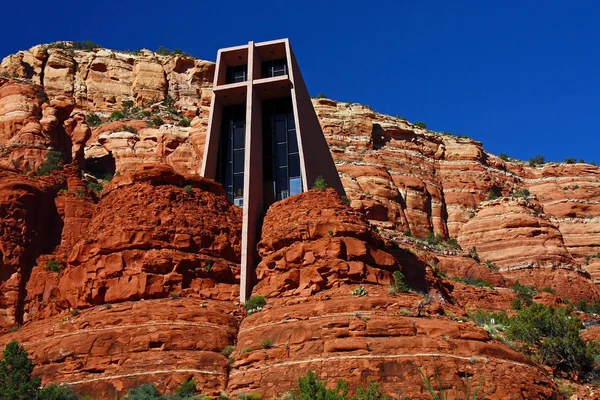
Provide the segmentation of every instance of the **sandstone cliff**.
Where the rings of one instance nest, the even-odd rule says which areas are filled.
[[[333,384],[338,377],[356,383],[374,379],[392,397],[400,390],[411,398],[428,398],[415,373],[440,365],[453,394],[459,394],[466,377],[485,377],[491,399],[560,397],[547,371],[460,317],[475,309],[507,310],[518,296],[510,287],[516,282],[555,290],[556,296],[539,295],[535,301],[550,303],[599,299],[600,244],[599,169],[589,164],[529,166],[517,160],[506,161],[486,152],[478,141],[422,129],[401,118],[382,115],[362,105],[315,98],[313,102],[348,197],[348,205],[331,191],[305,193],[273,205],[264,219],[254,293],[265,296],[268,305],[260,312],[247,316],[238,303],[241,211],[227,202],[219,185],[199,177],[215,64],[182,55],[161,56],[146,50],[133,54],[104,49],[74,50],[67,44],[39,45],[3,59],[0,69],[0,346],[16,338],[32,353],[42,382],[67,382],[82,392],[109,399],[140,383],[153,382],[164,392],[193,377],[200,391],[211,395],[257,393],[271,399],[292,388],[298,376],[312,368]],[[394,271],[402,271],[414,292],[399,295],[387,292]],[[43,178],[33,173],[56,154],[67,167]],[[488,282],[492,288],[473,287],[473,278]],[[235,345],[231,360],[220,351]],[[351,291],[360,288],[369,295],[357,297]]]

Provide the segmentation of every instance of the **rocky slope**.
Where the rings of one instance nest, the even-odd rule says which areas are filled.
[[[539,288],[551,287],[558,295],[538,294],[536,301],[551,303],[565,299],[591,302],[600,296],[597,280],[600,276],[600,243],[599,168],[587,164],[530,166],[516,160],[506,161],[484,151],[481,142],[422,129],[401,118],[382,115],[362,105],[315,98],[313,102],[347,193],[349,206],[331,191],[305,193],[273,205],[264,220],[254,292],[267,297],[267,307],[248,317],[235,301],[239,292],[241,211],[227,202],[219,185],[199,177],[215,64],[179,54],[161,56],[146,50],[133,54],[104,49],[74,50],[67,44],[39,45],[3,59],[0,71],[0,346],[16,338],[31,352],[44,383],[69,382],[80,392],[110,399],[143,382],[153,382],[164,392],[193,377],[200,391],[211,395],[257,393],[271,399],[292,388],[297,378],[311,368],[332,384],[340,377],[354,384],[374,379],[388,395],[428,399],[418,371],[431,375],[438,366],[452,394],[459,395],[468,376],[477,381],[484,375],[489,398],[547,398],[561,395],[545,370],[460,317],[475,309],[507,310],[517,295],[510,288],[516,281]],[[414,292],[400,295],[387,292],[394,271],[402,271]],[[57,153],[67,167],[44,177],[33,174]],[[490,282],[491,289],[469,285],[474,278]],[[350,293],[361,286],[369,294],[360,298]],[[235,345],[231,361],[220,350]]]

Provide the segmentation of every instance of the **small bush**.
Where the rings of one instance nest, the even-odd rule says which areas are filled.
[[[225,357],[229,357],[232,353],[234,349],[234,346],[230,345],[227,345],[229,346],[225,346],[221,351],[221,354],[225,356]]]
[[[240,354],[246,354],[250,353],[254,351],[254,349],[250,347],[246,347],[240,350]]]
[[[45,387],[39,391],[36,400],[76,400],[80,398],[75,394],[70,386],[64,385],[56,385],[52,384]]]
[[[85,50],[89,51],[93,50],[97,48],[101,48],[102,46],[96,43],[89,41],[75,41],[77,42],[73,42],[73,49],[78,50]]]
[[[250,314],[259,311],[265,306],[266,302],[263,296],[253,296],[248,299],[248,301],[244,304],[243,308]]]
[[[100,194],[103,190],[104,186],[100,183],[96,182],[90,182],[87,186],[88,188],[97,194]]]
[[[174,299],[180,298],[181,294],[179,293],[170,293],[170,297]]]
[[[127,116],[121,111],[113,111],[110,115],[109,119],[112,121],[116,121],[124,119]]]
[[[319,93],[317,96],[318,99],[323,99],[328,97],[323,93]]]
[[[539,154],[534,157],[530,158],[529,162],[529,166],[532,167],[536,167],[537,165],[541,165],[545,164],[545,157],[542,155]]]
[[[535,346],[539,348],[538,353],[543,363],[565,371],[572,371],[577,372],[590,371],[592,367],[596,350],[591,342],[587,344],[578,336],[583,326],[580,319],[573,315],[567,308],[547,306],[540,304],[533,304],[527,308],[519,310],[516,316],[510,319],[510,326],[507,332],[509,339],[520,341],[525,344],[525,351],[529,351],[530,346]]]
[[[502,153],[501,153],[499,157],[500,159],[504,161],[508,161],[509,159],[509,158],[506,154]]]
[[[421,121],[417,121],[419,122],[415,122],[414,125],[420,128],[426,129],[426,123],[425,123]]]
[[[132,100],[125,100],[127,101],[122,101],[122,108],[125,110],[131,109],[134,105],[134,101]]]
[[[273,347],[273,341],[267,339],[262,341],[261,346],[264,349],[269,349]]]
[[[341,196],[342,201],[346,204],[349,205],[350,205],[350,201],[348,197],[346,196]]]
[[[476,287],[480,287],[483,288],[483,287],[492,288],[493,286],[492,284],[481,278],[476,278],[470,275],[468,275],[463,278],[457,280],[465,284]]]
[[[105,309],[110,310],[112,308],[112,304],[110,303],[105,303],[104,306]]]
[[[62,161],[62,154],[58,151],[51,150],[45,155],[45,160],[36,171],[37,176],[48,176],[54,171],[60,168],[60,165]]]
[[[128,393],[122,400],[163,400],[163,396],[161,396],[157,388],[152,384],[143,384],[135,388],[129,389]]]
[[[512,193],[511,196],[515,198],[522,198],[529,197],[531,194],[528,188],[520,188]]]
[[[360,297],[368,295],[368,292],[362,285],[357,288],[353,289],[351,292],[351,294],[357,297]]]
[[[191,185],[187,185],[183,187],[183,189],[186,193],[190,193],[192,191],[192,187]]]
[[[129,125],[123,125],[121,128],[122,131],[129,132],[135,134],[137,134],[137,129]]]
[[[191,120],[186,118],[184,118],[179,121],[178,120],[177,126],[186,127],[190,127],[191,123]]]
[[[551,287],[544,287],[539,290],[539,292],[546,292],[551,294],[556,295],[556,291]]]
[[[488,260],[484,264],[490,271],[497,272],[499,271],[499,267],[494,264],[493,262]]]
[[[566,158],[564,161],[564,163],[569,164],[575,164],[577,160],[575,159],[577,158]]]
[[[192,379],[190,380],[182,383],[176,390],[176,396],[179,398],[183,399],[192,398],[194,395],[196,391],[196,385],[195,381]]]
[[[298,379],[298,383],[294,391],[290,393],[288,398],[291,400],[382,400],[387,398],[379,392],[378,385],[372,381],[368,383],[366,388],[361,386],[357,388],[354,396],[348,397],[349,387],[347,382],[339,379],[334,389],[327,389],[325,383],[319,380],[317,375],[312,371],[308,371],[306,375]]]
[[[95,113],[91,113],[86,116],[86,124],[91,127],[94,127],[100,125],[102,122],[101,118],[96,114]]]
[[[147,125],[150,127],[158,127],[164,124],[164,122],[159,116],[155,116],[155,117],[148,121],[147,120]]]
[[[60,273],[61,271],[61,265],[59,261],[53,259],[48,261],[45,269],[48,271],[56,273]]]
[[[394,282],[391,286],[392,292],[397,293],[405,293],[409,291],[409,289],[404,280],[404,275],[399,271],[395,271],[393,274],[393,278]]]
[[[79,315],[80,311],[76,308],[75,308],[70,311],[70,312],[72,316],[76,316]]]
[[[329,237],[333,237],[333,232],[330,228],[330,230],[328,230],[328,235]]]
[[[461,247],[456,238],[449,238],[447,241],[447,243],[449,246],[458,250],[461,250]]]
[[[313,184],[312,189],[317,190],[325,190],[328,186],[327,182],[326,181],[322,176],[318,176],[315,180]]]

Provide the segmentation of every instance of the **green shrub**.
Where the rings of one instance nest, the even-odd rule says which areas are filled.
[[[317,96],[318,100],[319,99],[327,98],[327,96],[323,93],[319,93]]]
[[[157,388],[152,384],[143,384],[135,388],[129,389],[128,393],[122,400],[164,400],[163,396],[161,396]]]
[[[208,273],[209,272],[212,270],[214,263],[215,262],[211,259],[206,260],[205,269]]]
[[[534,157],[530,158],[529,162],[529,166],[532,167],[536,167],[537,165],[541,165],[545,164],[545,157],[542,155],[539,154]]]
[[[327,182],[326,181],[322,176],[318,176],[315,180],[313,184],[312,189],[317,190],[325,190],[328,186]]]
[[[478,310],[469,314],[470,319],[480,326],[484,326],[493,324],[500,325],[506,325],[508,321],[507,313],[503,311],[496,313],[490,312],[483,310]]]
[[[244,304],[243,308],[250,314],[259,311],[266,305],[266,302],[263,296],[253,296],[248,299],[248,301]]]
[[[61,263],[58,261],[54,259],[52,259],[48,261],[45,269],[48,271],[56,273],[60,273],[61,271]]]
[[[100,183],[96,182],[89,182],[87,186],[89,189],[98,194],[100,194],[103,190],[104,186]]]
[[[273,341],[271,340],[267,339],[262,341],[261,346],[264,349],[269,349],[273,347]]]
[[[519,341],[525,344],[524,348],[527,353],[532,345],[539,348],[537,354],[541,359],[543,363],[565,371],[581,372],[590,371],[593,365],[594,357],[597,351],[593,343],[586,344],[580,337],[580,331],[583,327],[581,320],[565,308],[548,306],[533,303],[530,307],[519,310],[516,316],[510,319],[507,334],[510,339]]]
[[[330,230],[328,230],[328,235],[329,237],[333,237],[333,232],[330,228]]]
[[[461,247],[456,238],[450,238],[446,241],[449,246],[458,250],[461,250]]]
[[[520,188],[512,193],[511,196],[516,198],[520,198],[529,197],[531,194],[528,188]]]
[[[533,297],[536,293],[535,289],[531,286],[527,286],[522,284],[518,281],[511,287],[511,289],[519,294],[521,294],[529,297]]]
[[[75,394],[70,386],[64,385],[56,385],[52,384],[45,387],[38,392],[37,400],[77,400],[79,397]]]
[[[3,352],[3,358],[0,362],[0,400],[27,399],[35,399],[40,383],[40,378],[30,378],[34,367],[33,363],[28,357],[27,351],[16,341],[11,341],[6,347]]]
[[[240,350],[240,354],[246,354],[250,353],[254,351],[254,349],[250,347],[245,347]]]
[[[351,294],[357,297],[359,297],[366,296],[368,293],[366,289],[362,286],[362,285],[358,287],[352,290],[351,289]]]
[[[164,124],[164,121],[158,116],[156,116],[151,119],[152,120],[147,121],[147,125],[150,127],[158,127]]]
[[[491,271],[497,272],[499,271],[499,267],[494,264],[493,262],[488,260],[483,264]]]
[[[404,280],[404,275],[399,271],[395,271],[393,274],[393,278],[394,282],[391,286],[391,291],[394,293],[405,293],[409,291],[409,289]]]
[[[190,185],[185,185],[183,188],[183,189],[186,193],[190,193],[192,190],[192,186]]]
[[[550,293],[554,295],[556,295],[556,291],[551,287],[544,287],[540,289],[539,292],[545,292]]]
[[[91,127],[94,127],[100,125],[102,122],[101,118],[96,114],[95,113],[91,113],[86,116],[86,124]]]
[[[431,231],[429,231],[427,235],[425,240],[431,245],[437,245],[443,242],[443,238],[439,234],[435,234]]]
[[[576,158],[566,158],[564,161],[564,163],[569,164],[575,164],[576,162]]]
[[[349,205],[350,205],[350,201],[348,197],[346,196],[341,196],[342,201],[346,204]]]
[[[77,316],[81,313],[80,312],[77,308],[75,308],[70,311],[70,312],[72,316]]]
[[[39,176],[48,176],[54,171],[60,168],[60,165],[62,161],[62,156],[61,152],[52,150],[47,153],[45,157],[45,161],[37,168],[36,173]]]
[[[73,49],[78,50],[85,50],[90,51],[95,49],[96,48],[101,48],[102,46],[93,42],[89,41],[75,41],[77,42],[73,42]]]
[[[118,111],[113,111],[110,115],[109,119],[112,121],[116,121],[124,119],[127,116],[121,111],[120,111],[116,110]]]
[[[195,381],[192,379],[190,380],[182,383],[176,390],[176,398],[179,398],[184,399],[193,397],[196,392],[196,385]]]
[[[137,134],[137,129],[132,126],[128,125],[123,125],[121,128],[122,131],[129,132],[135,134]]]
[[[186,118],[184,118],[179,121],[178,120],[177,126],[186,127],[190,127],[191,123],[191,120]]]
[[[349,386],[347,382],[339,379],[334,389],[327,389],[325,383],[319,380],[317,375],[312,371],[309,370],[305,376],[299,378],[297,386],[289,395],[289,400],[382,400],[388,398],[379,392],[378,385],[372,381],[368,383],[366,388],[361,386],[356,389],[356,394],[351,397],[348,396]]]
[[[134,105],[134,101],[132,100],[125,100],[127,101],[122,101],[122,107],[124,110],[131,109]]]
[[[484,288],[482,287],[492,288],[493,286],[492,284],[481,278],[476,278],[471,275],[468,275],[461,279],[457,279],[457,282],[458,281],[471,286]]]
[[[506,154],[502,153],[501,153],[499,157],[500,159],[504,161],[508,161],[509,159],[509,158]]]
[[[221,351],[221,354],[225,356],[225,357],[229,357],[232,353],[234,349],[234,346],[230,345],[227,345],[229,346],[225,346]]]
[[[426,129],[426,123],[425,123],[421,121],[417,121],[419,122],[415,122],[414,125],[420,128]]]

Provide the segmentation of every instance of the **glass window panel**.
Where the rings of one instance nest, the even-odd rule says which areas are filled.
[[[302,187],[301,178],[297,177],[299,178],[291,178],[290,181],[290,187],[289,192],[291,196],[298,194],[302,192]]]
[[[243,197],[235,197],[233,201],[234,205],[238,206],[239,207],[243,207]]]
[[[245,136],[245,127],[241,126],[243,127],[235,127],[233,130],[233,135],[234,149],[243,149],[245,144],[244,142]]]
[[[280,167],[287,166],[287,147],[285,143],[282,143],[277,145],[277,166]]]
[[[299,154],[297,153],[293,154],[289,154],[289,173],[290,177],[297,177],[301,176],[300,169],[300,167]]]
[[[236,173],[244,172],[244,150],[235,150],[233,154],[233,172]]]
[[[288,148],[290,153],[293,153],[298,152],[298,148],[296,131],[295,130],[291,130],[289,131],[288,132]]]
[[[279,191],[288,189],[288,181],[287,168],[283,167],[285,168],[278,168],[277,171],[277,190]]]
[[[234,174],[233,177],[233,190],[234,196],[242,196],[243,194],[244,175],[243,173],[241,174]]]
[[[287,130],[286,129],[286,125],[285,121],[279,121],[281,122],[276,122],[276,131],[275,129],[276,135],[276,143],[284,143],[287,141],[286,134]]]
[[[288,130],[296,129],[295,128],[295,122],[293,113],[288,113],[287,116],[288,126]]]

